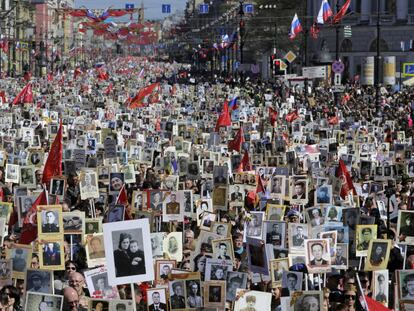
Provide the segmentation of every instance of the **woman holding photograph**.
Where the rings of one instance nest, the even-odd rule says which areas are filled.
[[[116,277],[121,277],[128,276],[130,273],[131,261],[129,254],[128,255],[129,250],[130,242],[132,238],[130,234],[126,233],[121,233],[119,239],[118,250],[117,248],[114,252],[114,260],[116,272]]]

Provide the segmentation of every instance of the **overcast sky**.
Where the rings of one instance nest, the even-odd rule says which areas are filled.
[[[144,0],[145,14],[144,12],[145,19],[162,19],[168,15],[166,14],[162,14],[161,8],[162,4],[171,4],[171,11],[173,14],[177,10],[184,10],[186,2],[186,0]],[[110,6],[113,8],[124,8],[126,3],[134,3],[136,8],[141,6],[141,0],[130,1],[130,0],[81,0],[75,0],[75,6],[77,7],[84,6],[88,8],[95,9],[102,9],[106,8]]]

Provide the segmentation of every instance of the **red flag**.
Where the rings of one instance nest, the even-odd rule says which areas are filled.
[[[111,82],[105,90],[105,95],[108,95],[112,92],[113,88],[113,84]]]
[[[2,103],[3,104],[7,103],[7,100],[5,91],[0,91],[0,96]]]
[[[24,80],[27,82],[29,82],[32,76],[31,72],[29,71],[25,73],[24,76]]]
[[[159,83],[154,83],[152,84],[139,90],[138,94],[132,99],[129,105],[130,110],[131,109],[136,108],[143,107],[144,105],[143,101],[145,97],[151,94],[159,85]]]
[[[256,194],[263,193],[265,193],[265,189],[261,178],[260,175],[258,175],[256,176],[257,180]]]
[[[310,30],[311,35],[313,39],[317,39],[318,37],[319,31],[320,33],[320,28],[319,28],[317,23],[315,22],[314,22],[311,27]]]
[[[295,111],[289,113],[288,115],[287,113],[285,120],[290,123],[297,119],[298,119],[299,116],[298,115],[297,110],[293,110]]]
[[[332,21],[333,24],[339,23],[341,20],[345,15],[350,5],[351,1],[352,0],[347,0],[340,10],[339,10],[333,18]]]
[[[271,107],[269,107],[269,113],[270,123],[273,127],[274,126],[277,119],[278,113],[276,110]]]
[[[47,198],[47,193],[44,189],[35,201],[23,220],[23,226],[21,236],[19,242],[21,244],[29,244],[37,238],[37,206],[42,205],[48,205]]]
[[[98,70],[98,74],[97,76],[98,80],[105,81],[109,79],[109,75],[108,73],[101,70]]]
[[[228,150],[229,152],[233,150],[240,152],[242,145],[245,140],[244,139],[244,135],[243,128],[241,125],[233,140],[229,141],[228,144]]]
[[[58,176],[62,174],[62,148],[63,126],[61,121],[60,126],[56,136],[50,148],[48,157],[44,168],[43,173],[42,184],[48,184],[53,176]]]
[[[352,190],[354,194],[356,193],[352,180],[348,171],[345,164],[341,158],[339,161],[339,166],[338,177],[342,180],[342,184],[341,188],[340,193],[341,198],[345,198],[351,190]]]
[[[47,81],[51,82],[52,80],[53,82],[54,78],[53,73],[48,73],[47,77]]]
[[[128,204],[128,200],[127,193],[125,188],[125,184],[124,183],[117,198],[116,203],[117,204],[127,205]]]
[[[78,76],[82,74],[82,72],[80,68],[78,67],[74,70],[73,79],[74,80],[76,80]]]
[[[0,49],[2,49],[5,54],[6,52],[7,54],[8,50],[9,45],[7,40],[4,39],[0,41]]]
[[[231,120],[229,112],[228,103],[229,102],[225,101],[223,108],[217,120],[216,129],[215,127],[215,132],[217,132],[219,131],[219,127],[224,126],[230,126],[231,124]]]
[[[243,157],[237,170],[239,172],[248,171],[252,170],[252,168],[250,162],[249,155],[247,151],[245,151]]]
[[[365,296],[365,299],[368,306],[368,309],[374,311],[372,310],[379,311],[389,311],[392,310],[386,307],[381,303],[373,299],[368,296]]]
[[[29,82],[15,98],[12,104],[15,105],[28,103],[32,103],[33,101],[32,84],[30,83]]]
[[[329,124],[331,125],[335,125],[339,123],[338,115],[337,117],[336,115],[331,117],[330,117],[328,121]]]

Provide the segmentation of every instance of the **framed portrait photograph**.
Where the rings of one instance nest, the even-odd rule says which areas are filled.
[[[306,214],[307,222],[313,227],[320,226],[324,224],[325,222],[325,220],[323,216],[322,208],[320,207],[311,207],[307,209],[306,210]]]
[[[118,291],[116,286],[110,286],[108,280],[107,268],[103,266],[92,270],[85,271],[85,280],[89,291],[92,298],[115,299],[119,299]]]
[[[25,303],[25,310],[39,310],[62,311],[63,303],[63,296],[59,295],[46,294],[42,293],[31,292],[27,292]]]
[[[395,272],[397,272],[398,290],[399,301],[406,302],[414,303],[414,271],[412,270],[399,270]]]
[[[85,213],[83,212],[63,212],[62,215],[63,227],[65,235],[66,234],[83,234],[84,230],[85,222]]]
[[[305,244],[305,240],[309,238],[309,228],[307,224],[297,223],[288,223],[288,236],[289,250],[293,252],[297,252],[304,251]]]
[[[39,243],[39,255],[40,265],[41,269],[52,270],[64,270],[64,245],[63,240],[52,240],[48,241],[42,240],[42,243]]]
[[[286,206],[276,204],[268,203],[267,202],[266,209],[266,219],[268,220],[272,220],[283,221],[283,220],[285,213]]]
[[[178,279],[179,280],[174,280],[169,282],[169,290],[170,300],[169,298],[170,304],[170,310],[183,310],[187,307],[186,306],[185,287],[184,280]]]
[[[12,285],[13,284],[12,277],[12,260],[10,259],[0,259],[0,286]]]
[[[66,187],[66,179],[64,178],[59,178],[55,177],[51,179],[50,185],[49,194],[54,196],[63,197]]]
[[[168,258],[174,260],[181,261],[182,257],[182,232],[172,232],[167,235],[163,241],[163,252],[167,254]]]
[[[63,228],[62,205],[39,205],[37,208],[37,222],[39,235],[48,236],[58,236],[63,234]]]
[[[371,285],[372,283],[372,298],[381,303],[385,306],[388,307],[389,297],[389,274],[388,270],[375,270],[377,271],[373,271]]]
[[[109,307],[110,303],[110,301],[109,300],[99,299],[89,299],[89,301],[88,310],[95,311],[110,311]]]
[[[219,259],[207,258],[205,268],[205,281],[214,280],[218,281],[222,281],[226,280],[227,271],[231,271],[233,270],[232,261],[230,260],[223,260]]]
[[[109,174],[111,170],[111,167],[109,166],[100,166],[97,168],[98,174],[98,180],[103,183],[108,183],[109,181]]]
[[[325,223],[334,222],[342,222],[342,208],[343,207],[330,205],[331,206],[327,206],[325,210]]]
[[[399,210],[398,213],[398,225],[397,229],[399,237],[401,235],[405,236],[405,242],[409,242],[413,243],[414,241],[414,211],[408,210]]]
[[[270,266],[271,278],[273,286],[276,286],[281,287],[282,285],[282,280],[284,271],[289,271],[289,265],[288,258],[283,258],[279,259],[274,259],[270,260]]]
[[[238,288],[243,289],[247,289],[248,274],[246,273],[234,271],[227,271],[226,280],[226,301],[234,301],[236,297],[236,292]]]
[[[107,262],[109,285],[115,285],[138,282],[150,281],[154,279],[154,271],[151,248],[151,244],[146,237],[150,237],[150,229],[148,219],[138,219],[136,220],[131,220],[120,223],[109,223],[103,224],[105,251]]]
[[[172,270],[172,269],[176,268],[176,265],[177,261],[175,260],[164,260],[160,259],[155,261],[156,271],[156,279],[158,280],[162,280],[160,279],[166,280],[170,274]]]
[[[202,291],[200,279],[187,279],[183,282],[185,283],[186,295],[186,309],[191,309],[203,307]]]
[[[85,247],[88,265],[88,267],[92,267],[105,264],[106,262],[105,255],[104,242],[104,238],[103,233],[98,233],[88,237],[86,239],[86,245]]]
[[[222,239],[214,240],[212,242],[213,250],[213,254],[215,259],[224,260],[234,260],[234,255],[232,238],[224,238],[226,239]]]
[[[164,245],[163,241],[166,235],[164,232],[152,232],[150,237],[151,241],[151,246],[153,258],[162,257],[163,257],[163,253]]]
[[[349,258],[348,243],[337,243],[336,246],[336,250],[335,257],[331,259],[332,268],[334,268],[340,270],[345,270],[348,268]]]
[[[372,239],[369,244],[368,253],[365,269],[367,271],[382,270],[386,269],[388,264],[392,242],[391,240],[379,239]]]
[[[263,240],[247,237],[246,240],[247,255],[249,268],[250,271],[267,275],[269,274],[268,267],[268,261],[267,254],[265,248],[265,243]]]
[[[101,233],[102,231],[102,218],[86,218],[85,221],[85,234],[90,234]]]
[[[97,175],[95,171],[85,171],[80,174],[80,178],[79,180],[81,199],[84,200],[92,198],[99,198],[99,194],[98,183]]]
[[[245,228],[244,233],[245,231],[245,237],[260,239],[262,238],[262,225],[265,217],[265,213],[263,212],[251,212],[251,218],[249,221],[245,222]]]
[[[53,294],[53,271],[48,270],[32,269],[26,269],[26,279],[25,288],[26,292],[33,292],[38,293]]]
[[[258,310],[265,311],[271,311],[271,302],[272,294],[267,292],[248,290],[242,289],[238,289],[236,295],[241,297],[234,302],[234,311]]]
[[[214,207],[218,210],[227,210],[227,204],[228,192],[227,194],[228,188],[225,186],[216,186],[218,187],[214,187],[213,194],[212,193]]]
[[[286,222],[280,221],[275,221],[271,220],[273,221],[264,221],[263,226],[263,236],[265,239],[266,244],[271,244],[273,247],[277,249],[286,248],[286,229],[287,227]]]
[[[309,239],[305,241],[305,247],[306,265],[308,268],[309,273],[326,273],[331,271],[331,263],[330,248],[330,244],[329,239]]]
[[[125,300],[115,299],[111,299],[109,302],[109,310],[124,311],[134,311],[134,304],[133,300]]]
[[[290,200],[291,204],[303,204],[307,202],[308,200],[308,180],[306,179],[301,179],[291,178],[290,183]]]
[[[200,225],[200,229],[202,230],[211,231],[211,224],[216,221],[217,217],[217,215],[216,213],[204,212],[201,219]]]
[[[119,222],[123,221],[125,216],[125,206],[121,204],[114,204],[116,205],[111,205],[109,208],[106,219],[108,223],[112,223]]]
[[[148,289],[147,292],[147,311],[167,311],[168,309],[167,296],[168,298],[166,288],[154,288],[152,289]]]
[[[212,232],[219,235],[221,237],[229,237],[231,232],[231,223],[226,223],[213,221],[211,224],[210,228],[210,232]]]
[[[13,203],[4,202],[0,202],[0,217],[5,219],[6,220],[6,224],[8,224],[10,219],[11,214],[13,210]]]
[[[285,194],[286,176],[280,175],[274,175],[271,177],[271,181],[272,182],[268,183],[268,189],[270,192],[270,196],[273,197],[279,197],[281,198],[285,196]]]
[[[330,204],[332,203],[332,185],[322,185],[318,187],[315,192],[315,205],[319,205]]]
[[[323,308],[323,292],[321,291],[301,291],[299,292],[295,292],[291,300],[290,305],[294,307],[293,308],[292,311],[313,310],[322,310]]]
[[[18,199],[18,204],[17,209],[19,222],[19,226],[22,226],[23,224],[23,220],[26,216],[27,213],[31,208],[33,204],[37,198],[37,196],[33,195],[25,195],[23,196],[19,196]]]
[[[6,249],[6,259],[10,259],[12,262],[12,278],[23,279],[30,261],[32,252],[32,247],[29,245],[17,244],[13,244],[11,248]]]
[[[199,226],[201,225],[201,221],[203,216],[206,212],[213,213],[213,207],[212,200],[210,199],[201,199],[197,201],[196,206],[197,204],[196,213],[197,225]]]
[[[152,210],[154,212],[159,214],[162,212],[163,202],[163,191],[157,190],[151,190],[147,192],[149,199],[148,201],[147,199],[147,204],[148,208]]]
[[[143,204],[143,192],[138,190],[134,190],[132,194],[132,203],[131,201],[132,206],[136,211],[141,210],[142,210],[144,205]]]
[[[173,191],[168,193],[164,196],[163,207],[163,221],[166,222],[175,221],[182,222],[184,219],[184,197],[183,199],[182,191]]]
[[[15,183],[17,184],[19,183],[20,175],[19,177],[20,173],[19,165],[12,164],[6,163],[6,167],[5,182]]]
[[[364,257],[368,256],[368,254],[369,242],[376,237],[377,237],[377,225],[357,225],[356,227],[356,231],[355,235],[356,239],[356,256],[360,257]]]
[[[224,309],[226,300],[226,293],[225,288],[226,282],[224,281],[207,281],[203,283],[204,289],[204,306],[206,307],[210,307],[215,308]]]
[[[295,291],[301,291],[302,287],[303,273],[294,271],[284,270],[282,273],[282,289],[287,289],[288,292],[291,296]]]
[[[34,188],[36,187],[36,183],[35,170],[36,170],[34,166],[21,166],[20,169],[20,186],[23,186],[29,188]]]

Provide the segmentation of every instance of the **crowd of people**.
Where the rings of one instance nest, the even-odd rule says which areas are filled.
[[[48,74],[44,76],[0,79],[1,116],[0,185],[0,229],[2,233],[2,257],[0,261],[0,310],[189,310],[300,311],[409,310],[414,308],[414,195],[413,120],[414,96],[410,88],[397,91],[382,86],[378,102],[374,88],[353,84],[335,101],[328,83],[314,80],[314,87],[307,92],[282,78],[272,81],[244,78],[240,80],[199,75],[189,65],[156,62],[145,58],[120,57],[109,63]],[[31,98],[27,103],[22,90],[28,86]]]

